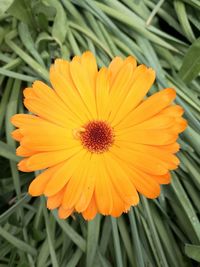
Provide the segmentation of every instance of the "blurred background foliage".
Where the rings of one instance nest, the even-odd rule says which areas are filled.
[[[44,267],[48,266],[59,267],[112,267],[173,267],[200,266],[200,225],[199,221],[200,201],[200,104],[200,33],[200,0],[192,0],[91,0],[0,0],[0,267],[9,266],[27,267],[32,266]],[[178,155],[181,161],[180,168],[172,173],[173,179],[171,185],[163,186],[161,196],[155,200],[148,200],[142,197],[139,205],[126,214],[117,219],[109,217],[98,216],[91,222],[85,222],[82,217],[76,214],[67,220],[59,220],[56,211],[50,212],[45,209],[45,198],[32,198],[27,195],[28,184],[34,178],[34,173],[22,173],[17,170],[16,164],[19,159],[15,154],[16,144],[9,135],[14,128],[10,123],[10,117],[17,112],[21,113],[26,112],[23,106],[22,90],[36,79],[48,81],[48,69],[56,57],[70,59],[75,55],[81,54],[84,50],[90,50],[96,55],[99,67],[109,64],[110,60],[117,55],[123,56],[134,55],[138,61],[154,68],[157,73],[157,80],[149,93],[153,93],[164,87],[174,87],[177,92],[176,102],[184,107],[189,126],[179,140],[181,149]]]

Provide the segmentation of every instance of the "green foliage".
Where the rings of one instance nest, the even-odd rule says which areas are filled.
[[[200,207],[199,203],[200,179],[200,103],[200,41],[199,37],[200,29],[200,4],[198,0],[145,0],[141,1],[121,0],[82,0],[31,0],[0,0],[0,146],[0,266],[22,267],[73,267],[77,266],[96,267],[161,267],[185,267],[198,266],[200,251],[200,226],[199,219]],[[96,55],[99,67],[108,64],[115,55],[125,56],[134,55],[138,61],[154,68],[157,74],[157,80],[150,93],[154,93],[164,87],[174,87],[177,92],[176,102],[184,107],[189,126],[179,139],[181,149],[178,155],[181,161],[179,169],[174,172],[171,185],[163,186],[161,196],[155,200],[148,200],[142,197],[139,205],[117,219],[98,215],[92,222],[85,222],[78,213],[66,220],[60,220],[55,211],[50,212],[45,208],[45,198],[32,198],[27,195],[27,188],[35,174],[18,172],[16,165],[19,159],[15,154],[16,144],[9,135],[14,128],[9,121],[12,114],[26,112],[23,105],[22,89],[28,86],[37,79],[49,82],[48,70],[53,60],[58,57],[69,59],[76,54],[80,54],[86,50],[90,50]]]
[[[199,262],[200,260],[200,246],[193,245],[187,244],[185,246],[185,251],[186,255],[189,255],[187,256]]]
[[[197,77],[200,71],[200,38],[198,38],[198,39],[194,41],[188,50],[185,56],[181,67],[179,73],[180,77],[186,82],[190,82],[195,78]]]
[[[0,8],[0,15],[4,14],[4,11],[5,13],[13,2],[15,0],[1,0],[0,5],[1,3]]]

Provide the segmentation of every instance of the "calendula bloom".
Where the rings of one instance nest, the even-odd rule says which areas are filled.
[[[29,194],[33,196],[45,195],[47,199],[47,208],[52,209],[58,208],[58,214],[60,218],[66,218],[74,212],[82,213],[83,217],[88,220],[92,219],[97,213],[116,217],[129,210],[130,206],[138,205],[139,199],[138,192],[148,198],[157,198],[160,193],[160,184],[167,184],[171,181],[169,171],[177,168],[179,161],[174,154],[180,149],[177,142],[178,134],[186,128],[187,122],[182,118],[183,110],[180,106],[171,104],[176,95],[175,90],[168,88],[145,98],[155,79],[155,71],[143,65],[137,66],[136,60],[131,55],[124,60],[118,56],[113,59],[108,68],[104,67],[98,70],[95,58],[91,52],[86,52],[79,56],[75,56],[72,61],[57,59],[50,69],[50,80],[52,88],[40,81],[33,82],[33,86],[24,90],[24,104],[28,110],[36,115],[24,114],[18,114],[12,117],[11,121],[18,128],[13,133],[13,138],[19,141],[20,145],[17,149],[17,155],[24,157],[18,165],[20,171],[28,172],[43,170],[32,182],[29,187]]]

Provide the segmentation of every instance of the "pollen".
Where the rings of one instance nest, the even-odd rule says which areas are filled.
[[[86,131],[82,131],[80,137],[83,147],[92,153],[102,153],[107,151],[112,145],[114,141],[114,137],[113,128],[103,121],[91,121],[83,127]]]

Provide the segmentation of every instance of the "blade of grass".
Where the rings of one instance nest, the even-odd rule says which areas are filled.
[[[0,68],[0,74],[5,76],[21,80],[23,81],[32,82],[37,79],[35,78],[37,77],[34,77],[26,75],[12,71],[4,69],[5,68]]]
[[[114,245],[115,251],[115,255],[116,259],[117,267],[123,267],[122,253],[121,252],[120,242],[118,230],[116,218],[111,217],[112,230],[113,234]]]
[[[0,236],[2,236],[4,238],[15,247],[20,250],[24,251],[31,254],[31,255],[35,255],[37,254],[37,250],[28,244],[24,242],[18,238],[17,238],[8,232],[2,227],[0,225]]]
[[[3,213],[0,216],[0,224],[2,224],[2,222],[6,221],[9,217],[10,216],[15,212],[18,211],[16,210],[30,200],[30,196],[27,194],[25,194],[24,197],[23,197],[19,200],[13,205]]]
[[[193,80],[199,74],[200,70],[200,52],[199,54],[200,48],[200,38],[198,38],[195,42],[194,41],[188,50],[183,60],[183,62],[179,72],[179,76],[187,83]]]
[[[84,252],[86,251],[86,242],[73,228],[69,225],[67,221],[62,220],[58,218],[57,213],[57,211],[53,210],[52,213],[56,220],[59,225],[62,229],[73,242]]]
[[[97,215],[93,220],[88,222],[87,229],[87,245],[86,262],[86,267],[93,267],[98,247],[98,243],[100,227],[100,219],[101,219],[100,215]]]
[[[59,266],[56,254],[54,242],[52,237],[53,233],[53,232],[50,225],[49,220],[49,216],[48,216],[46,207],[44,197],[42,200],[43,211],[45,222],[46,229],[47,235],[48,245],[49,249],[52,262],[52,266],[54,267],[58,267]]]
[[[67,264],[66,267],[75,267],[79,265],[77,265],[83,253],[82,250],[81,250],[78,248],[75,253],[74,253],[72,257]]]
[[[172,187],[176,194],[180,204],[186,215],[190,223],[190,224],[189,228],[192,229],[195,235],[195,238],[196,242],[200,242],[200,224],[198,218],[192,205],[181,184],[178,179],[177,175],[174,172],[173,174],[173,178]]]
[[[185,252],[187,256],[195,260],[196,261],[200,262],[200,246],[187,244],[185,246]]]
[[[43,78],[47,81],[50,79],[48,79],[49,75],[46,69],[38,63],[31,57],[26,53],[17,45],[11,40],[15,37],[16,37],[17,33],[16,31],[13,31],[6,35],[6,37],[5,40],[9,47],[20,57]]]
[[[18,162],[20,158],[17,155],[16,157],[15,151],[12,150],[14,149],[7,144],[1,141],[0,142],[0,156],[4,157],[13,161]]]
[[[6,109],[9,98],[11,90],[12,82],[13,82],[12,79],[8,79],[6,86],[1,99],[0,106],[0,115],[1,113],[0,120],[0,129],[3,129],[3,126],[2,125],[6,111]],[[2,132],[2,131],[0,132],[1,134]]]
[[[195,40],[195,37],[189,22],[187,16],[186,12],[185,5],[182,1],[176,0],[174,2],[174,6],[179,20],[184,32],[189,41],[192,42]]]
[[[37,50],[36,50],[34,41],[29,30],[29,26],[23,23],[19,23],[18,29],[19,35],[23,44],[30,53],[38,62],[39,63],[43,66],[45,66],[42,58]]]
[[[104,255],[106,253],[108,245],[110,238],[111,232],[112,228],[111,230],[111,225],[109,217],[106,217],[103,222],[102,231],[100,242],[100,250],[102,255]]]
[[[131,264],[131,266],[134,266],[135,264],[135,260],[134,258],[132,246],[128,230],[129,227],[127,227],[123,217],[121,217],[123,216],[119,217],[117,223],[118,221],[118,224],[120,235],[122,239],[124,246],[125,247],[128,258]]]
[[[157,4],[155,6],[148,18],[146,22],[146,24],[148,27],[151,23],[154,17],[159,10],[160,8],[164,2],[164,0],[159,0]]]
[[[136,258],[137,266],[143,267],[145,266],[144,263],[141,243],[140,243],[138,231],[136,223],[136,219],[133,208],[131,208],[128,214],[130,223],[132,238],[134,245],[135,256]]]
[[[146,214],[146,218],[148,222],[149,228],[152,233],[153,241],[154,239],[154,244],[157,250],[161,265],[168,267],[169,266],[166,259],[163,249],[162,245],[161,245],[159,237],[157,232],[155,226],[151,212],[148,204],[147,199],[142,196],[141,199],[143,204],[144,210]]]
[[[84,34],[88,37],[94,42],[102,48],[110,57],[111,59],[113,56],[109,50],[98,40],[94,34],[87,29],[83,28],[77,24],[73,22],[70,21],[69,24],[69,26],[75,29]]]

